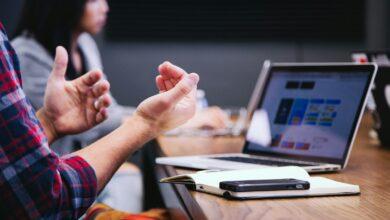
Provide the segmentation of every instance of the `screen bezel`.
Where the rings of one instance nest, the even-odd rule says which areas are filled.
[[[268,88],[271,77],[276,72],[284,71],[295,72],[316,72],[337,73],[344,72],[344,74],[352,74],[358,72],[367,72],[369,75],[364,90],[363,95],[360,101],[358,108],[356,109],[354,122],[353,122],[346,146],[343,155],[341,159],[330,158],[326,157],[308,156],[297,155],[285,153],[263,151],[261,150],[255,151],[248,148],[250,142],[247,139],[244,146],[243,152],[247,154],[276,157],[280,158],[301,160],[304,161],[337,164],[344,166],[346,162],[354,140],[354,138],[357,132],[357,127],[362,115],[368,92],[373,81],[377,69],[376,65],[372,64],[335,63],[328,63],[324,64],[312,63],[303,64],[289,63],[273,63],[269,69],[265,78],[265,84],[262,91],[260,92],[256,110],[257,109],[262,106],[266,92]]]

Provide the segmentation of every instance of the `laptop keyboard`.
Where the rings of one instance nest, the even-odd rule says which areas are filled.
[[[274,166],[302,166],[319,165],[314,163],[313,164],[309,163],[303,163],[291,161],[281,161],[265,159],[255,158],[243,157],[234,156],[230,157],[212,157],[212,159],[223,160],[237,162],[249,163],[256,164]]]

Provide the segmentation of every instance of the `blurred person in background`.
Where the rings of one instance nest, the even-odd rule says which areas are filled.
[[[12,42],[20,61],[24,90],[36,110],[43,106],[45,89],[54,62],[55,48],[59,45],[63,46],[69,53],[69,60],[66,75],[67,80],[72,80],[93,69],[103,69],[100,53],[95,42],[92,37],[101,31],[105,25],[109,8],[106,0],[26,0],[24,4],[21,17]],[[130,163],[126,163],[119,170],[105,188],[96,201],[104,203],[116,209],[132,212],[138,212],[142,210],[142,176],[138,168]],[[88,145],[99,139],[121,125],[124,120],[134,112],[135,108],[118,104],[110,93],[112,104],[108,109],[109,117],[105,122],[83,133],[76,135],[69,135],[61,138],[51,145],[52,149],[60,155],[64,155]],[[183,126],[189,128],[194,127],[223,128],[225,124],[225,116],[219,108],[213,107],[197,113],[195,117]]]

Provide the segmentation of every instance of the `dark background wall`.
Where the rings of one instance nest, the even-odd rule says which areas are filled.
[[[262,64],[262,60],[304,62],[319,61],[336,62],[350,61],[350,52],[355,50],[368,49],[384,49],[390,47],[390,33],[389,0],[366,0],[364,7],[365,14],[363,22],[365,34],[361,40],[338,39],[331,41],[322,40],[318,41],[308,40],[270,39],[230,41],[186,41],[151,39],[145,41],[132,39],[123,41],[109,41],[104,33],[96,37],[103,59],[105,71],[112,85],[112,91],[114,95],[121,104],[136,105],[146,97],[155,93],[154,80],[156,73],[156,67],[165,60],[169,60],[180,65],[189,71],[199,73],[201,77],[200,88],[204,89],[211,104],[226,106],[245,106],[248,101]],[[0,0],[0,19],[5,25],[9,33],[13,31],[23,0]]]

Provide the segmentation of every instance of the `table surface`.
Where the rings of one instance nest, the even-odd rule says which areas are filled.
[[[390,219],[390,150],[380,146],[378,142],[369,137],[368,133],[372,122],[369,116],[365,114],[360,127],[352,151],[349,162],[345,170],[339,172],[323,174],[312,174],[312,176],[321,176],[330,178],[334,180],[359,185],[362,193],[357,196],[340,196],[284,199],[265,199],[241,201],[234,201],[207,194],[189,190],[183,186],[177,185],[171,185],[175,196],[165,196],[164,200],[171,204],[169,200],[176,200],[181,206],[185,213],[174,215],[179,218],[200,219],[268,219],[272,218],[305,219]],[[231,137],[205,138],[197,137],[160,137],[158,140],[162,154],[168,156],[223,153],[230,152],[240,152],[244,142],[242,137],[235,138]],[[159,165],[160,173],[158,177],[162,177],[186,173],[194,171]],[[178,211],[178,206],[174,205],[174,211]],[[162,191],[166,190],[167,186],[163,186]],[[162,192],[163,197],[168,193]]]

